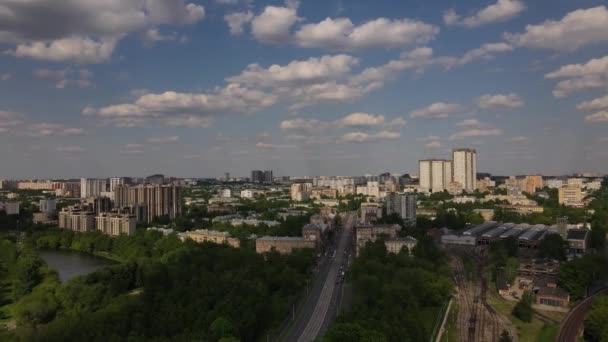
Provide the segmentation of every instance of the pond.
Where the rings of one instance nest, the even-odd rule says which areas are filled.
[[[38,251],[39,255],[47,264],[51,268],[55,269],[59,273],[59,278],[62,283],[74,277],[90,273],[104,266],[113,264],[116,262],[89,254],[68,250],[60,250],[44,249]]]

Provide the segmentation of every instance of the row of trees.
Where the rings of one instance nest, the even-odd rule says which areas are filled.
[[[369,242],[354,262],[350,276],[354,289],[354,296],[351,311],[332,324],[323,340],[327,342],[348,341],[418,341],[429,340],[441,307],[450,295],[453,288],[445,258],[430,239],[424,238],[413,251],[413,257],[406,251],[396,254],[388,254],[383,241]]]
[[[608,320],[608,296],[602,296],[594,300],[591,311],[585,321],[585,340],[592,342],[603,342],[608,341]]]

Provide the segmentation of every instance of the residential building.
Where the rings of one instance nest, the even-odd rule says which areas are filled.
[[[337,198],[339,192],[335,189],[327,188],[313,188],[311,192],[311,198],[316,199],[328,198],[333,199]]]
[[[273,171],[271,170],[262,171],[260,170],[255,170],[251,171],[251,183],[268,184],[273,184]]]
[[[302,231],[302,237],[309,240],[315,240],[317,243],[316,248],[320,248],[324,244],[327,231],[328,231],[328,226],[322,223],[320,224],[315,224],[311,223],[303,226]]]
[[[241,190],[240,195],[241,198],[252,199],[257,197],[264,193],[263,192],[263,191],[252,189],[244,189],[246,190]]]
[[[483,217],[484,221],[490,221],[493,219],[494,215],[494,209],[473,209],[473,212],[479,214]]]
[[[151,175],[145,178],[144,182],[147,184],[156,185],[161,185],[165,183],[165,179],[164,175],[160,174],[154,174],[156,175]]]
[[[18,188],[19,182],[10,180],[0,180],[0,189],[3,190],[14,190]]]
[[[567,232],[567,236],[566,240],[568,245],[568,247],[570,254],[581,255],[587,252],[590,236],[590,231],[586,229],[568,229]]]
[[[559,204],[562,204],[566,206],[579,207],[584,207],[583,200],[583,193],[580,186],[576,185],[568,185],[562,187],[558,189],[558,200]]]
[[[492,180],[488,177],[484,177],[484,178],[477,181],[477,189],[481,192],[489,191],[490,189],[495,187],[496,186],[496,182]]]
[[[291,185],[291,200],[296,201],[300,202],[309,199],[312,191],[312,183],[295,183]]]
[[[54,190],[60,187],[60,183],[56,182],[46,181],[27,181],[23,182],[19,182],[16,187],[21,190]]]
[[[72,230],[73,231],[80,232],[95,231],[95,216],[94,212],[83,209],[78,206],[72,206],[63,209],[59,214],[59,228]]]
[[[461,195],[464,190],[463,185],[459,182],[455,182],[451,181],[453,182],[449,182],[447,188],[448,193],[452,195]]]
[[[229,233],[211,230],[203,229],[188,231],[182,234],[183,239],[189,238],[199,243],[206,242],[210,242],[218,244],[228,244],[228,245],[236,248],[240,247],[240,242],[237,238],[230,237]]]
[[[597,180],[593,181],[589,181],[591,182],[584,183],[584,188],[588,190],[599,190],[601,187],[602,181],[600,180]]]
[[[448,188],[449,183],[452,182],[453,177],[452,172],[452,160],[432,159],[430,160],[419,160],[419,186],[422,192],[441,192]]]
[[[405,192],[401,193],[389,193],[386,197],[387,215],[397,214],[409,225],[413,227],[416,223],[416,207],[417,197],[415,193],[410,193]]]
[[[360,251],[365,245],[369,241],[373,242],[378,238],[383,237],[390,238],[388,239],[397,237],[398,233],[402,228],[401,226],[396,224],[392,225],[374,225],[367,224],[355,226],[356,255],[359,255]]]
[[[49,224],[54,222],[52,214],[41,212],[37,212],[39,213],[33,213],[33,223],[38,224]]]
[[[380,203],[372,202],[362,202],[360,209],[360,216],[362,221],[369,223],[374,222],[378,219],[382,218],[383,208]]]
[[[136,232],[136,216],[129,213],[111,212],[113,213],[102,213],[95,217],[96,225],[96,229],[107,235],[114,236],[118,236],[122,234],[127,235],[134,235]]]
[[[580,188],[582,188],[584,183],[584,179],[582,178],[568,178],[567,181],[567,185],[570,186],[577,186]]]
[[[462,184],[465,191],[474,191],[477,187],[476,181],[477,165],[477,161],[476,150],[472,149],[461,148],[459,149],[453,149],[452,151],[453,159],[452,157],[453,167],[453,180]]]
[[[107,184],[107,180],[105,179],[81,178],[80,191],[80,198],[96,197],[100,196],[102,192],[106,191]]]
[[[561,188],[564,184],[564,182],[560,179],[547,179],[544,181],[544,185],[549,188],[556,189],[557,189]]]
[[[127,185],[131,183],[131,182],[130,178],[124,177],[113,177],[109,179],[109,187],[108,191],[113,193],[115,190],[116,186],[121,185]]]
[[[39,202],[39,206],[40,212],[50,214],[54,214],[56,210],[56,200],[54,199],[41,199]]]
[[[167,215],[170,219],[174,219],[181,214],[182,206],[181,202],[182,192],[180,187],[172,185],[145,185],[142,184],[134,186],[122,185],[117,185],[115,189],[115,205],[118,207],[123,207],[137,205],[139,206],[146,205],[146,217],[143,222],[151,222],[154,218]]]
[[[402,238],[398,237],[388,239],[384,242],[388,253],[398,254],[403,248],[407,248],[408,253],[411,255],[412,251],[417,244],[417,240],[411,236],[407,236]]]
[[[543,180],[542,175],[529,175],[525,177],[526,184],[525,191],[529,193],[533,193],[543,188]]]
[[[374,197],[378,198],[381,197],[380,189],[380,185],[379,182],[375,181],[368,181],[366,185],[367,186],[357,186],[356,189],[356,193],[359,194],[367,196]]]
[[[233,214],[236,212],[236,208],[233,206],[213,205],[208,205],[207,208],[207,212],[212,213],[220,213]]]
[[[19,215],[20,211],[20,203],[18,202],[0,202],[0,211],[4,211],[7,215]]]
[[[562,308],[566,310],[569,308],[569,294],[564,290],[556,286],[546,286],[538,289],[538,290],[535,296],[536,304],[539,305],[545,305],[549,306]]]
[[[256,239],[256,252],[259,253],[269,252],[274,249],[279,253],[283,254],[287,254],[291,253],[295,249],[308,248],[315,249],[317,246],[317,241],[309,239],[302,237],[284,237],[270,236],[266,236],[261,238]]]
[[[226,189],[222,189],[221,193],[221,197],[227,198],[231,198],[232,196],[232,190],[229,188],[224,188]]]
[[[266,184],[272,184],[274,183],[273,172],[272,170],[266,170],[265,172],[264,170],[264,174],[263,183]]]

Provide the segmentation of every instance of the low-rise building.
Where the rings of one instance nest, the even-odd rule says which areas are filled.
[[[318,188],[314,189],[314,187],[311,192],[311,193],[310,197],[314,199],[322,199],[324,198],[329,199],[333,199],[337,198],[339,192],[335,189],[327,188]]]
[[[450,234],[446,234],[441,236],[441,243],[447,245],[458,245],[475,246],[477,242],[477,238],[474,236],[460,235]]]
[[[7,215],[19,215],[20,211],[20,203],[18,202],[0,202],[0,211],[4,211]]]
[[[56,200],[54,199],[41,199],[39,202],[39,208],[41,213],[53,214],[56,210]]]
[[[410,236],[401,238],[397,237],[388,239],[384,242],[388,253],[398,254],[404,247],[407,248],[408,253],[411,254],[418,241],[414,238]]]
[[[207,208],[207,212],[210,213],[218,213],[233,214],[236,212],[236,208],[234,206],[216,205],[208,205]]]
[[[590,231],[586,229],[571,229],[567,231],[567,236],[566,240],[568,244],[569,253],[577,255],[585,254],[587,250],[590,237]]]
[[[230,246],[237,248],[240,247],[240,241],[237,239],[232,237],[226,232],[203,229],[184,232],[181,236],[183,240],[188,238],[193,240],[199,243],[206,242],[210,242],[218,244],[222,244],[226,243]]]
[[[361,203],[360,212],[360,217],[363,222],[374,222],[382,217],[383,208],[380,203],[370,202]]]
[[[541,287],[538,291],[535,296],[537,305],[544,305],[566,309],[568,309],[569,305],[569,294],[564,290],[558,287],[549,286],[545,287]]]
[[[48,213],[40,212],[38,213],[33,213],[33,223],[38,224],[49,224],[55,222],[52,215]]]
[[[308,248],[315,249],[317,246],[317,242],[313,240],[302,237],[286,237],[268,236],[264,236],[264,237],[256,239],[256,252],[261,253],[268,252],[274,249],[279,253],[283,254],[287,254],[291,253],[295,249]]]
[[[397,237],[398,233],[402,228],[400,225],[396,224],[391,225],[387,224],[379,225],[363,224],[365,225],[359,225],[355,227],[356,255],[359,255],[360,251],[365,245],[369,241],[374,241],[380,237],[393,238]]]
[[[307,224],[303,226],[302,231],[302,235],[305,239],[317,241],[317,248],[322,247],[325,241],[328,230],[327,225],[323,224],[314,224],[310,223],[312,224]]]

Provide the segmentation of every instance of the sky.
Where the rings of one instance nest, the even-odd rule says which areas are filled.
[[[0,0],[0,178],[47,178],[140,176],[156,173],[186,177],[248,176],[252,169],[273,169],[275,175],[309,176],[378,174],[385,171],[417,174],[418,159],[451,158],[451,148],[476,148],[478,171],[502,175],[540,173],[549,175],[608,171],[608,2],[585,0],[415,0],[403,1],[333,0],[271,1],[243,0]]]

